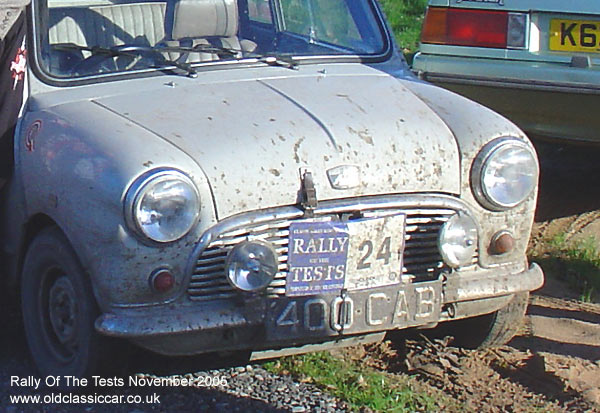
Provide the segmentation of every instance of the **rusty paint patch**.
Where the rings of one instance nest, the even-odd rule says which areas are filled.
[[[35,149],[35,139],[41,130],[42,128],[42,120],[36,120],[31,124],[27,130],[25,140],[25,146],[28,152],[33,152]]]

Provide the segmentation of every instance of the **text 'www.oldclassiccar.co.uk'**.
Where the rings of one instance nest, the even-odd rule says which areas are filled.
[[[10,403],[15,404],[36,404],[40,403],[63,404],[95,403],[102,404],[160,404],[160,395],[156,393],[132,394],[110,394],[95,392],[91,394],[82,394],[80,390],[87,388],[99,390],[103,388],[110,389],[122,388],[143,389],[166,387],[219,387],[228,386],[227,379],[223,376],[202,375],[190,378],[184,377],[152,377],[136,375],[125,377],[110,377],[92,376],[88,378],[81,378],[73,376],[48,376],[44,378],[32,376],[11,376],[10,381],[11,388],[25,390],[66,389],[75,390],[71,393],[67,392],[30,394],[10,394]]]

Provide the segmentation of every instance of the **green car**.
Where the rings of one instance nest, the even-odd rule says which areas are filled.
[[[572,141],[600,142],[600,117],[596,115],[593,108],[599,103],[600,90],[600,3],[587,0],[449,0],[430,0],[424,23],[420,51],[415,57],[413,69],[420,77],[473,99],[511,119],[530,135]]]

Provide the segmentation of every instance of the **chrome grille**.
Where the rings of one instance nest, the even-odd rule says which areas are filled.
[[[279,256],[279,271],[267,289],[267,294],[271,296],[285,295],[289,229],[292,219],[281,219],[223,233],[216,237],[201,254],[198,260],[188,288],[189,297],[193,300],[209,300],[234,297],[237,293],[228,283],[224,274],[225,262],[228,252],[239,242],[258,239],[270,242],[274,245]],[[361,211],[360,218],[372,218],[401,213],[406,213],[406,239],[404,256],[403,279],[409,282],[418,282],[436,278],[444,264],[437,248],[437,241],[440,228],[456,211],[450,209],[432,208],[430,209],[421,207],[413,209],[408,208],[398,209],[382,209]]]

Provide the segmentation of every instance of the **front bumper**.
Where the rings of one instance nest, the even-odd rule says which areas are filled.
[[[266,350],[291,345],[283,340],[268,341],[264,336],[267,310],[267,300],[257,297],[243,302],[219,301],[205,303],[201,306],[171,304],[166,306],[122,309],[117,309],[98,318],[96,322],[96,329],[102,334],[130,339],[142,346],[163,354],[177,355],[228,350]],[[544,278],[541,268],[536,264],[532,264],[528,270],[515,273],[498,268],[494,269],[451,274],[439,280],[442,290],[440,306],[441,310],[437,319],[426,319],[422,324],[429,324],[451,319],[470,317],[495,311],[507,304],[514,293],[534,290],[542,286]],[[323,337],[321,341],[331,341],[332,337]],[[317,338],[306,342],[319,342]],[[417,322],[410,325],[418,326]]]
[[[572,67],[565,63],[555,62],[550,63],[504,59],[462,57],[420,53],[416,55],[413,64],[413,69],[421,78],[463,95],[496,111],[510,119],[528,133],[562,139],[596,142],[600,139],[595,132],[600,126],[600,121],[589,108],[594,107],[600,102],[600,69],[596,67],[586,68]]]

